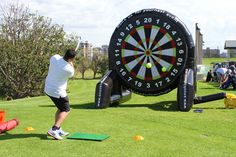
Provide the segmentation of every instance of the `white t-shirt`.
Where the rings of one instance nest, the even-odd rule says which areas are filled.
[[[58,98],[61,97],[66,97],[67,95],[66,90],[67,86],[67,82],[69,78],[71,78],[74,74],[74,67],[66,61],[63,58],[63,57],[57,54],[50,58],[50,63],[47,77],[46,78],[44,91],[47,95]]]
[[[225,68],[218,68],[216,71],[216,73],[219,73],[223,75],[226,73],[227,69]]]

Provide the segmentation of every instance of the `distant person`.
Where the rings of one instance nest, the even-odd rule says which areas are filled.
[[[221,68],[221,64],[220,63],[216,63],[213,67],[213,81],[218,82],[219,81],[217,76],[216,71],[218,68]]]
[[[220,83],[220,88],[223,89],[227,89],[232,83],[233,88],[235,88],[235,83],[234,85],[232,72],[229,68],[226,73],[222,76]]]
[[[53,102],[57,108],[57,110],[55,114],[55,122],[51,129],[47,132],[48,135],[53,137],[55,139],[60,140],[64,139],[60,136],[66,136],[70,133],[62,131],[61,125],[62,123],[68,115],[70,110],[69,101],[66,90],[67,88],[67,83],[68,79],[72,77],[74,74],[74,70],[73,61],[76,55],[76,51],[68,49],[65,53],[63,57],[57,54],[52,56],[50,59],[50,63],[47,77],[46,78],[44,91],[50,98]]]
[[[206,82],[213,81],[212,71],[210,69],[207,74],[206,81]]]
[[[231,67],[230,65],[228,69],[230,69],[234,75],[235,73],[236,75],[236,69],[235,65],[231,65]]]
[[[226,68],[221,67],[217,69],[216,68],[216,73],[218,82],[220,82],[220,81],[222,77],[226,72],[228,69]]]

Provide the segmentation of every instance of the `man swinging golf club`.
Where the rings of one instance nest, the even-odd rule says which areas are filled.
[[[53,137],[55,139],[60,140],[64,139],[60,136],[66,136],[70,133],[62,131],[61,125],[69,113],[70,110],[69,101],[66,90],[67,88],[67,83],[68,79],[72,77],[74,74],[74,70],[73,61],[76,55],[76,51],[68,49],[63,57],[57,54],[51,57],[50,59],[50,63],[47,77],[46,78],[44,91],[51,99],[54,103],[55,105],[58,109],[55,114],[55,122],[51,129],[47,132],[48,135]]]

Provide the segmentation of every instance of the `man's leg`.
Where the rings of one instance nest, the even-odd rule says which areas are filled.
[[[54,124],[50,130],[48,131],[48,135],[49,135],[55,138],[56,139],[64,139],[60,136],[65,136],[69,134],[69,133],[63,131],[60,127],[62,123],[65,119],[69,113],[70,110],[69,101],[68,97],[58,98],[50,97],[51,99],[57,107],[58,109],[55,114],[55,120]]]
[[[59,129],[62,123],[68,115],[69,114],[69,110],[68,112],[64,111],[60,112],[62,111],[58,110],[57,111],[55,115],[55,122],[54,126],[58,127]]]

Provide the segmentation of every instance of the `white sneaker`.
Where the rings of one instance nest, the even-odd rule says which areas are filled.
[[[58,140],[62,140],[63,139],[56,130],[54,132],[51,128],[47,133],[48,135],[53,137],[54,139]]]
[[[61,129],[57,130],[58,134],[61,136],[65,136],[69,135],[69,132],[65,132],[60,128]]]

